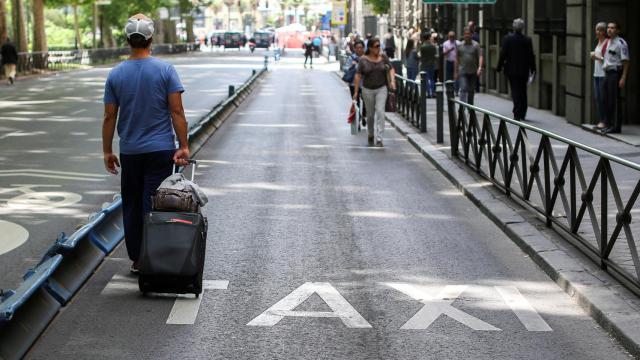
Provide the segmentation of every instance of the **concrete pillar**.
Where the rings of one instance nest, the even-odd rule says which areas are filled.
[[[585,101],[587,93],[585,89],[587,86],[585,72],[592,67],[587,64],[589,50],[586,45],[585,35],[587,32],[587,23],[592,22],[586,18],[586,3],[593,1],[591,0],[567,0],[566,63],[566,93],[565,97],[566,119],[570,122],[577,124],[584,122],[586,118],[585,105]]]
[[[527,1],[525,0],[522,8],[524,13],[523,16],[526,22],[526,35],[530,36],[532,40],[533,49],[535,56],[536,68],[540,69],[540,37],[534,33],[535,23],[535,0],[531,0]],[[540,107],[540,90],[541,76],[536,76],[535,81],[528,87],[528,102],[529,106],[536,107]]]

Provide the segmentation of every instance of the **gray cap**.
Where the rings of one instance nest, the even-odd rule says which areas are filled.
[[[125,26],[125,33],[128,39],[134,34],[138,34],[143,36],[146,40],[150,39],[153,35],[154,31],[154,25],[153,20],[142,14],[138,14],[129,18]]]

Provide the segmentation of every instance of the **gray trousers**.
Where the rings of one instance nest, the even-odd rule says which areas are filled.
[[[459,84],[460,88],[459,91],[460,97],[460,101],[473,105],[474,103],[474,97],[478,80],[478,75],[474,73],[472,74],[459,74]]]
[[[385,108],[388,91],[386,85],[377,89],[372,89],[362,88],[362,95],[367,111],[366,115],[368,132],[369,136],[374,136],[376,141],[382,141],[385,128]]]

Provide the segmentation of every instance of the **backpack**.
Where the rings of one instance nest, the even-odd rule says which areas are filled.
[[[356,70],[356,66],[358,65],[354,65],[350,64],[356,59],[353,55],[349,57],[349,63],[344,65],[344,73],[342,79],[344,81],[350,84],[352,83],[355,78]]]

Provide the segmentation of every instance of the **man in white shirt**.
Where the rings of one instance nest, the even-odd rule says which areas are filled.
[[[612,22],[607,25],[607,32],[610,39],[604,55],[603,66],[605,73],[605,78],[602,91],[603,101],[605,105],[605,122],[607,126],[602,133],[620,133],[622,120],[622,111],[620,97],[621,90],[625,87],[629,69],[629,48],[625,40],[619,37],[619,24]]]
[[[450,31],[448,34],[448,40],[443,43],[443,54],[445,57],[446,62],[445,65],[445,80],[454,80],[455,64],[457,57],[457,47],[462,43],[456,39],[456,35],[454,31]],[[458,89],[458,82],[457,79],[454,83],[454,90],[457,95]]]

